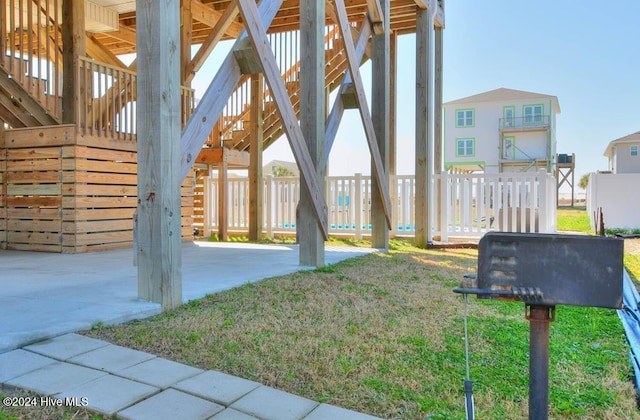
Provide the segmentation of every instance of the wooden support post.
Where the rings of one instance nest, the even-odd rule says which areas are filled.
[[[182,305],[181,201],[180,186],[182,181],[180,163],[180,75],[179,26],[179,0],[167,0],[160,2],[136,1],[137,22],[145,31],[137,31],[138,58],[137,105],[138,200],[137,219],[138,296],[142,299],[160,303],[164,311]]]
[[[434,47],[435,61],[434,104],[434,174],[441,175],[443,168],[443,155],[442,151],[444,146],[443,141],[443,51],[443,28],[435,26],[435,43]],[[434,217],[436,231],[442,231],[440,212],[441,208],[442,192],[438,186],[438,183],[433,183],[436,192],[435,219]]]
[[[384,9],[382,5],[381,7],[381,2],[384,2],[386,0],[367,0],[368,11],[373,27],[375,35],[380,35],[384,33],[385,29],[389,30],[389,25],[390,21],[384,18]]]
[[[429,144],[432,139],[430,121],[433,110],[430,105],[430,81],[431,77],[430,60],[430,34],[433,29],[432,11],[427,9],[417,9],[416,30],[416,133],[415,172],[416,181],[415,204],[415,216],[416,220],[415,245],[424,248],[430,240],[431,234],[431,227],[429,209],[429,203],[430,187],[429,183],[432,163],[431,162],[432,157]]]
[[[249,198],[249,240],[256,241],[262,238],[264,206],[264,185],[262,169],[263,135],[263,117],[262,113],[263,99],[263,75],[259,73],[251,76],[251,97],[250,120],[250,139]]]
[[[79,86],[76,81],[79,57],[86,55],[85,31],[85,13],[84,0],[64,0],[62,4],[63,71],[63,90],[62,94],[63,100],[62,108],[63,118],[63,123],[76,123],[78,113],[80,109],[84,109],[81,104],[81,100],[85,98],[86,93],[82,90],[78,91]]]
[[[389,137],[389,175],[392,176],[397,174],[397,157],[396,153],[397,149],[397,88],[398,64],[397,45],[398,35],[395,31],[390,34],[390,82],[389,105],[390,118]],[[396,199],[396,197],[392,195],[391,199],[394,204]]]
[[[301,56],[300,65],[300,125],[314,168],[320,190],[324,192],[325,170],[323,159],[324,155],[325,131],[325,112],[324,69],[325,65],[324,44],[325,12],[325,2],[314,0],[300,0],[300,52]],[[324,239],[322,230],[315,215],[312,192],[308,187],[308,183],[302,182],[296,222],[297,235],[299,243],[299,260],[301,265],[320,267],[324,265]]]
[[[228,241],[228,204],[227,184],[228,186],[227,177],[228,166],[226,161],[222,160],[218,165],[218,176],[217,180],[218,184],[218,239],[221,241]]]
[[[188,86],[190,85],[191,79],[188,73],[188,67],[191,61],[192,28],[192,11],[191,6],[192,0],[181,0],[181,21],[180,42],[181,40],[180,49],[180,59],[181,85]]]
[[[397,118],[397,108],[396,104],[397,86],[397,43],[398,35],[394,30],[390,35],[390,71],[389,113],[389,149],[388,149],[390,192],[392,220],[391,235],[398,230],[398,192],[397,169],[397,128],[396,124]]]
[[[372,114],[373,126],[384,171],[388,174],[389,162],[390,106],[390,29],[373,36],[372,59]],[[371,177],[371,195],[372,247],[387,250],[389,242],[389,226],[388,222],[391,210],[390,206],[385,210],[384,199],[381,193],[380,182],[387,182],[386,189],[389,190],[388,178]],[[381,0],[380,5],[382,12],[381,16],[385,27],[389,29],[390,5],[390,0]],[[374,163],[372,162],[371,174],[376,170]]]

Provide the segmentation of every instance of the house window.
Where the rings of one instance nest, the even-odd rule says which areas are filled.
[[[503,144],[503,159],[508,160],[516,159],[515,158],[515,137],[511,136],[507,136],[509,137],[504,137]]]
[[[475,138],[460,138],[456,140],[456,157],[471,157],[475,156]]]
[[[633,157],[637,157],[638,155],[638,145],[631,145],[630,148],[630,155]]]
[[[503,128],[510,128],[515,126],[515,106],[507,106],[503,107]]]
[[[523,108],[523,119],[525,125],[537,125],[543,123],[543,109],[544,109],[543,105],[525,105]]]
[[[474,127],[474,116],[475,112],[474,109],[461,109],[456,111],[456,127],[459,128]]]

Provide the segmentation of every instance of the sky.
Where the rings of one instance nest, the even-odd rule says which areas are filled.
[[[445,102],[503,87],[557,96],[562,111],[557,117],[557,152],[576,155],[576,185],[580,175],[607,169],[607,161],[603,154],[608,142],[640,130],[640,0],[540,0],[536,1],[510,0],[447,0],[445,9],[446,27],[444,31],[443,84],[443,98]],[[412,34],[398,37],[397,174],[410,174],[414,173],[415,123],[415,38]],[[330,155],[329,175],[370,174],[370,160],[358,110],[347,110]],[[228,51],[229,45],[221,45],[213,54],[207,65],[193,82],[197,96],[203,94],[213,70]],[[264,162],[274,159],[293,160],[287,141],[282,138],[264,152]],[[370,63],[361,68],[364,84],[370,89]]]

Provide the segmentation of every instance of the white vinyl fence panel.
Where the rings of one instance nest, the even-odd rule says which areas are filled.
[[[592,228],[597,231],[596,219],[601,209],[605,228],[628,229],[640,229],[640,214],[638,210],[640,206],[640,195],[636,191],[640,181],[640,174],[632,173],[622,174],[600,173],[591,173],[588,184],[586,197],[587,211],[590,217]]]
[[[542,170],[537,173],[470,174],[442,174],[433,178],[431,190],[436,194],[441,194],[441,208],[436,208],[436,200],[432,198],[430,210],[434,235],[445,241],[456,238],[478,238],[491,229],[518,232],[555,232],[556,204],[556,179]],[[351,236],[358,239],[371,234],[371,177],[356,174],[352,176],[327,177],[325,186],[330,234]],[[268,236],[279,234],[296,234],[296,209],[300,195],[300,186],[298,177],[274,177],[269,175],[264,178],[264,232]],[[392,176],[390,184],[392,203],[392,236],[413,236],[415,232],[415,176]],[[249,224],[249,184],[247,178],[228,178],[228,231],[238,233],[247,233]],[[205,209],[206,233],[218,229],[218,184],[215,178],[205,180],[205,203],[210,204]]]

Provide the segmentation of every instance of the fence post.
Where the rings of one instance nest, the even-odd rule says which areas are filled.
[[[356,223],[355,236],[356,240],[362,240],[362,173],[355,173],[355,189],[354,193],[355,207],[354,211],[355,213],[355,225]]]
[[[395,238],[398,234],[399,219],[398,215],[399,211],[398,198],[397,192],[398,180],[397,175],[393,174],[389,174],[389,180],[390,186],[389,190],[391,206],[391,224],[390,235]]]
[[[440,226],[440,234],[442,242],[448,242],[448,204],[450,200],[450,191],[448,186],[448,182],[449,174],[446,172],[440,172],[440,183],[441,195],[442,199],[440,205],[441,203],[440,215],[441,219]]]
[[[273,177],[271,174],[267,174],[265,178],[266,186],[265,202],[266,214],[265,220],[266,226],[266,236],[269,238],[273,238]]]
[[[540,195],[541,199],[539,212],[540,212],[539,219],[540,217],[540,229],[542,233],[549,233],[549,222],[548,217],[550,216],[548,213],[548,207],[550,204],[550,197],[551,195],[548,189],[550,185],[547,181],[547,174],[545,170],[541,169],[538,173],[538,177],[541,194]]]
[[[203,179],[203,234],[205,238],[209,238],[211,234],[211,212],[213,211],[213,207],[211,201],[211,180],[209,176],[205,176]]]

